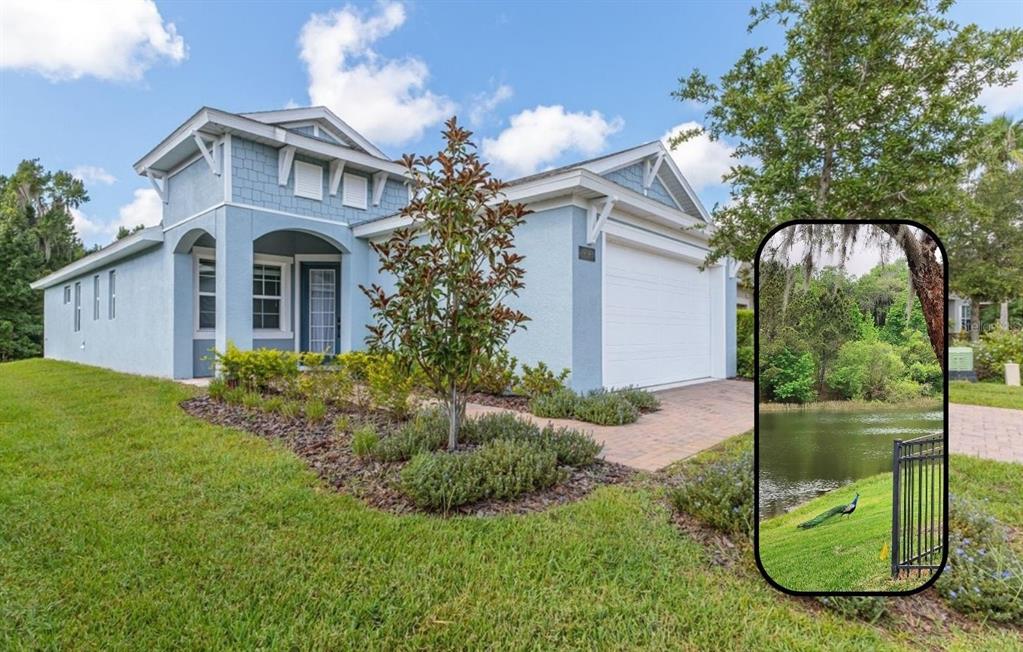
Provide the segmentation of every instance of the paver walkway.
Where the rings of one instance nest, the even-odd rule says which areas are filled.
[[[977,456],[1000,461],[1023,462],[1023,410],[999,408],[949,403],[949,432],[950,452]]]
[[[753,383],[745,381],[721,380],[656,392],[662,406],[659,411],[642,415],[636,423],[620,426],[602,426],[570,420],[541,418],[523,413],[541,426],[548,423],[576,428],[590,432],[595,440],[603,444],[605,459],[639,469],[651,471],[659,469],[711,447],[732,436],[753,429]],[[498,411],[502,408],[471,404],[466,407],[468,416]]]

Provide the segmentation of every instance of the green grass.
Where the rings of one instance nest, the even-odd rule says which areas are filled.
[[[713,567],[704,548],[675,529],[654,489],[635,486],[603,488],[584,501],[538,515],[445,519],[384,514],[325,488],[300,460],[281,447],[239,431],[209,425],[187,416],[176,404],[196,391],[182,385],[48,360],[0,364],[0,649],[181,649],[604,648],[809,650],[813,649],[866,650],[949,646],[964,649],[1006,649],[1017,644],[1014,634],[986,626],[940,638],[907,628],[889,631],[813,610],[772,590],[753,570]]]
[[[1023,502],[1020,498],[1023,494],[1023,465],[1017,463],[993,461],[965,455],[951,455],[950,460],[950,476],[949,480],[950,492],[980,501],[995,518],[1016,529],[1023,529]]]
[[[795,591],[855,591],[910,590],[923,582],[916,580],[907,585],[893,583],[890,577],[890,559],[881,553],[891,539],[892,487],[891,474],[878,474],[827,493],[784,514],[762,521],[759,530],[759,550],[762,566],[779,585]],[[832,517],[814,528],[798,529],[798,525],[837,505],[850,503],[857,491],[860,495],[857,508],[852,515]]]
[[[1012,387],[1002,384],[986,382],[973,383],[964,381],[949,382],[949,399],[951,403],[956,403],[1023,410],[1023,387]]]

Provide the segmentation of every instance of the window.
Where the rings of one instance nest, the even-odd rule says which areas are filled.
[[[100,313],[100,275],[94,275],[93,284],[94,295],[93,308],[93,319],[98,321]]]
[[[78,333],[81,329],[81,283],[77,281],[74,285],[74,331]]]
[[[368,182],[368,178],[352,174],[346,172],[343,176],[343,205],[363,209],[367,209]]]
[[[960,306],[961,329],[967,331],[971,330],[972,323],[971,316],[971,309],[969,304],[964,304]]]
[[[65,305],[71,303],[71,285],[66,285],[63,289],[63,302]]]
[[[108,277],[108,318],[113,320],[116,316],[116,270],[110,270]]]
[[[216,325],[216,271],[214,259],[199,258],[197,263],[198,323],[198,330],[214,330]]]
[[[317,200],[322,200],[322,190],[323,170],[321,166],[300,161],[295,161],[294,166],[294,192],[295,196],[304,197]]]
[[[255,264],[253,270],[253,329],[270,329],[277,330],[281,329],[282,277],[282,267],[277,265],[263,264]]]

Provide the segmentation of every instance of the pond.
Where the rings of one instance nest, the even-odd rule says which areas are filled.
[[[835,411],[807,409],[775,412],[761,412],[759,431],[759,497],[761,518],[774,516],[826,492],[865,477],[891,471],[893,440],[905,440],[942,432],[943,410],[897,409],[873,412]]]

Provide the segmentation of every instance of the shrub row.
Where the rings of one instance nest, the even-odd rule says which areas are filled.
[[[647,391],[630,387],[614,391],[594,390],[582,396],[569,389],[562,388],[552,393],[537,396],[531,399],[529,406],[531,414],[545,418],[572,418],[600,425],[620,425],[635,422],[641,411],[650,411],[659,408],[659,402],[655,396]]]
[[[752,536],[753,522],[753,452],[747,449],[735,457],[719,459],[695,469],[692,475],[685,478],[681,484],[669,493],[669,499],[676,510],[694,516],[712,527],[730,533]]]

